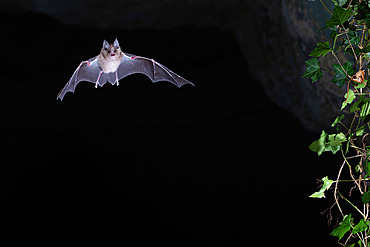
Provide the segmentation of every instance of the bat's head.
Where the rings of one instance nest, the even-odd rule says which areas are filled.
[[[101,52],[105,59],[113,60],[120,59],[122,51],[121,50],[117,39],[116,38],[113,44],[109,44],[106,40],[104,40],[103,45]]]

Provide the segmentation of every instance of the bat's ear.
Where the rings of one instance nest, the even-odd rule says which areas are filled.
[[[104,39],[103,45],[103,49],[109,49],[110,47],[109,43],[105,40]]]
[[[118,38],[116,38],[113,44],[115,48],[116,47],[119,47],[119,43],[117,39]]]

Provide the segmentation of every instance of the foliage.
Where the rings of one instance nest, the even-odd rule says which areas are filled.
[[[344,161],[339,168],[336,180],[332,180],[327,177],[322,178],[322,186],[319,191],[312,194],[310,198],[325,198],[325,194],[332,192],[335,202],[329,211],[330,217],[332,208],[336,205],[340,213],[341,223],[332,230],[331,235],[337,237],[339,242],[343,246],[370,246],[370,218],[369,213],[370,193],[369,189],[370,181],[370,146],[369,142],[370,128],[370,88],[366,82],[370,71],[370,35],[369,31],[370,23],[370,0],[331,0],[335,3],[332,12],[322,3],[326,10],[330,12],[331,18],[325,22],[325,28],[330,29],[330,40],[325,42],[319,42],[309,56],[314,57],[306,61],[306,71],[302,77],[311,78],[313,83],[323,77],[323,72],[329,73],[333,76],[331,82],[340,87],[345,86],[346,90],[338,116],[331,125],[334,129],[332,134],[323,131],[318,139],[308,147],[319,155],[329,151],[333,154],[341,153]],[[361,198],[348,200],[340,191],[345,183],[350,183],[354,185],[350,191],[348,196],[350,196],[353,188],[357,189]],[[333,56],[336,62],[329,68],[321,67],[319,59],[327,56]],[[348,168],[348,176],[345,180],[341,178],[344,168]],[[345,213],[342,203],[349,205],[346,210],[351,212]]]

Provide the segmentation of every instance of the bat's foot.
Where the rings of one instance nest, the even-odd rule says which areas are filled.
[[[96,89],[98,87],[98,83],[101,75],[103,72],[104,71],[100,71],[100,72],[97,79],[95,86]]]
[[[118,78],[117,71],[116,69],[115,73],[116,79],[116,83],[118,87],[119,85]]]

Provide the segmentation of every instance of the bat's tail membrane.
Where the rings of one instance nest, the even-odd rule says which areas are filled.
[[[99,77],[99,82],[98,82],[100,86],[104,86],[106,83],[107,82],[111,83],[113,86],[115,83],[115,73],[102,73],[100,79]]]

